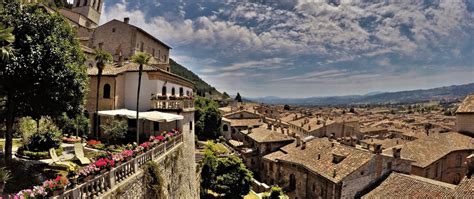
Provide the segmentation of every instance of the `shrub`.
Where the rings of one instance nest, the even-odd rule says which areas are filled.
[[[54,132],[48,131],[49,132],[33,134],[29,139],[29,141],[25,147],[27,150],[37,152],[43,151],[47,151],[51,148],[57,148],[59,147],[61,142],[58,134]]]
[[[42,159],[47,159],[51,158],[49,152],[50,151],[36,151],[38,152],[26,150],[25,149],[24,147],[20,147],[17,152],[20,155],[25,156],[31,159],[37,160]],[[62,154],[64,148],[60,147],[56,149],[55,149],[57,154],[59,155]]]
[[[74,117],[68,117],[66,113],[63,113],[63,115],[54,119],[54,122],[59,128],[63,134],[75,135],[78,136],[85,135],[88,133],[89,127],[89,119],[85,116],[81,114],[79,114]]]
[[[127,121],[122,119],[106,119],[105,123],[104,124],[100,126],[107,138],[107,139],[113,143],[117,143],[121,140],[125,138],[125,134],[127,133],[128,125]]]
[[[39,120],[39,128],[37,128],[37,122],[29,117],[25,117],[20,119],[19,124],[19,129],[22,134],[23,139],[22,139],[25,150],[36,152],[47,151],[51,148],[58,148],[61,142],[60,135],[60,131],[51,120],[50,118],[44,117]]]

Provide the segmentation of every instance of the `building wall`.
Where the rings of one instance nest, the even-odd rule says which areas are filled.
[[[467,168],[465,163],[467,157],[474,152],[474,150],[463,150],[459,151],[455,151],[448,154],[442,158],[423,168],[413,165],[412,168],[412,174],[448,183],[454,184],[458,184],[462,178],[464,178]]]
[[[136,36],[136,40],[134,48],[134,52],[138,52],[142,51],[141,46],[142,41],[143,43],[143,51],[147,53],[148,53],[154,57],[159,60],[159,63],[169,63],[169,49],[157,42],[153,39],[146,35],[141,32],[137,32]],[[155,52],[153,55],[153,48]]]
[[[111,76],[102,76],[101,78],[99,90],[99,110],[111,110],[115,108],[114,106],[115,90],[114,91],[115,85],[115,77]],[[97,85],[97,76],[89,76],[89,90],[87,94],[87,98],[86,109],[89,113],[91,113],[95,112],[96,101]],[[110,98],[108,99],[103,98],[104,85],[109,84],[111,88],[110,93]]]
[[[472,114],[462,114],[458,113],[457,115],[456,113],[456,128],[458,132],[468,132],[472,135],[474,135],[474,113]]]
[[[118,61],[118,49],[121,49],[122,55],[124,60],[128,59],[133,55],[135,43],[133,43],[133,39],[136,33],[136,30],[132,28],[128,25],[120,21],[116,20],[112,20],[98,27],[94,32],[93,37],[92,48],[99,48],[99,44],[102,43],[102,49],[109,52],[114,56],[114,60]]]
[[[229,122],[222,120],[221,125],[220,132],[221,130],[221,135],[227,140],[232,139],[231,133],[232,131],[230,122]],[[224,125],[227,125],[227,131],[224,131]]]
[[[192,88],[186,87],[180,85],[169,82],[158,80],[150,80],[146,72],[142,74],[140,94],[140,111],[145,111],[150,110],[151,106],[151,94],[157,94],[157,93],[161,94],[162,89],[163,85],[167,87],[167,95],[170,96],[172,92],[172,88],[175,87],[175,94],[178,95],[179,93],[179,88],[183,87],[184,93],[185,95],[187,91],[192,93]],[[124,108],[131,109],[136,109],[136,96],[138,85],[138,72],[127,72],[125,75],[125,86],[124,91],[125,95],[124,102]]]
[[[258,115],[253,113],[242,111],[244,112],[240,112],[226,116],[226,118],[231,119],[258,119],[261,117]]]

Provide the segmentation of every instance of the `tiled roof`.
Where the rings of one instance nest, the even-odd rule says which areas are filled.
[[[456,186],[454,185],[417,176],[397,173],[391,173],[381,184],[367,194],[361,198],[375,199],[382,198],[414,198],[445,198],[449,196],[455,188]]]
[[[275,161],[284,161],[301,165],[310,171],[318,174],[332,181],[337,183],[344,179],[344,178],[370,161],[375,155],[368,151],[361,150],[337,143],[331,144],[333,143],[326,138],[319,138],[308,141],[306,144],[306,148],[296,147],[296,143],[294,142],[281,148],[281,150],[264,156],[265,159]],[[333,154],[346,157],[338,163],[333,163]],[[336,171],[336,175],[334,176],[334,171]]]
[[[302,128],[306,131],[312,131],[323,127],[324,125],[324,119],[321,117],[304,117],[293,121],[287,122],[289,123]],[[326,120],[326,125],[332,124],[335,121],[330,120]],[[308,122],[302,126],[301,125],[307,118]]]
[[[474,176],[472,176],[469,178],[465,177],[456,188],[454,192],[453,193],[453,197],[456,198],[474,198]]]
[[[474,95],[470,95],[466,97],[457,110],[456,113],[474,113]]]
[[[260,122],[260,119],[229,119],[225,118],[231,123],[231,126],[242,126],[246,127],[251,126],[259,126],[263,124],[264,123]]]
[[[114,76],[125,72],[134,72],[138,71],[139,67],[139,65],[135,63],[131,62],[127,62],[120,66],[120,67],[114,64],[109,64],[105,66],[103,70],[103,76],[112,75]],[[163,71],[169,73],[169,72],[162,70],[162,67],[166,67],[170,64],[153,64],[151,65],[144,65],[143,67],[143,71]],[[88,68],[87,73],[88,71],[88,75],[97,75],[98,71],[97,67],[90,67],[92,68]]]
[[[267,125],[263,125],[258,128],[254,128],[252,129],[252,133],[247,134],[250,138],[259,143],[272,142],[278,142],[289,141],[293,140],[293,138],[280,132],[274,131],[267,128]],[[249,131],[245,130],[247,131],[242,133],[246,133]]]
[[[412,165],[424,168],[448,154],[454,151],[463,150],[474,150],[474,139],[468,136],[455,132],[449,132],[447,133],[434,133],[422,138],[409,142],[408,142],[401,146],[402,148],[401,153],[401,157],[415,161]],[[390,154],[392,149],[385,149],[384,153]]]

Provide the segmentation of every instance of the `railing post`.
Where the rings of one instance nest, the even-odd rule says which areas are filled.
[[[112,169],[109,173],[109,183],[111,189],[114,185],[115,187],[115,173],[116,169]]]
[[[133,173],[137,172],[138,170],[138,166],[139,168],[137,160],[138,159],[138,155],[137,158],[132,159],[133,163],[134,172]]]

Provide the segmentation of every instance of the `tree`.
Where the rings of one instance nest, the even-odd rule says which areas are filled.
[[[217,134],[218,134],[220,130],[221,120],[221,114],[218,108],[218,104],[216,102],[206,98],[198,97],[195,101],[195,134],[201,139],[206,139],[210,138],[212,139],[217,138]]]
[[[102,77],[103,69],[104,69],[106,64],[112,60],[112,58],[111,54],[101,49],[95,49],[94,52],[94,57],[96,62],[96,66],[98,70],[97,78],[96,93],[96,102],[95,106],[94,123],[94,133],[97,139],[99,136],[99,118],[98,114],[99,108],[99,104],[100,82]]]
[[[224,92],[223,93],[222,95],[224,99],[229,99],[230,97],[228,93]]]
[[[30,116],[35,119],[45,116],[55,117],[65,112],[69,114],[82,113],[87,82],[86,68],[83,64],[84,56],[76,39],[74,31],[65,19],[58,14],[50,14],[35,5],[29,6],[22,6],[17,2],[10,2],[4,4],[4,12],[0,20],[0,24],[15,28],[12,32],[16,40],[11,44],[16,53],[9,62],[2,60],[0,67],[0,96],[6,100],[6,130],[5,161],[10,162],[12,150],[13,123],[17,117]]]
[[[224,158],[219,158],[217,164],[215,172],[215,183],[212,188],[215,193],[225,194],[226,198],[241,198],[249,193],[251,187],[252,175],[251,171],[246,168],[241,159],[234,155]]]
[[[102,130],[103,130],[107,137],[107,139],[113,141],[110,143],[116,143],[125,137],[128,128],[128,124],[127,121],[119,118],[115,119],[108,118],[105,123],[106,124],[101,125]]]
[[[271,192],[269,198],[270,199],[279,199],[281,195],[282,197],[284,194],[282,188],[278,186],[274,186],[271,188]]]
[[[242,102],[242,98],[240,94],[241,93],[237,93],[237,94],[235,98],[236,101],[238,102]]]
[[[290,106],[287,104],[284,105],[284,110],[290,110]]]
[[[241,198],[245,195],[250,191],[252,178],[252,173],[246,168],[241,159],[233,155],[228,157],[218,158],[215,154],[210,148],[205,148],[205,154],[203,160],[203,164],[201,172],[201,188],[203,189],[202,193],[205,195],[209,189],[214,192],[225,195],[225,198]]]
[[[141,78],[143,70],[143,65],[148,64],[149,60],[150,62],[151,56],[148,54],[143,52],[139,52],[132,56],[132,62],[139,64],[138,83],[136,109],[136,116],[137,126],[136,124],[137,131],[136,135],[137,143],[139,143],[139,102],[140,96]]]

